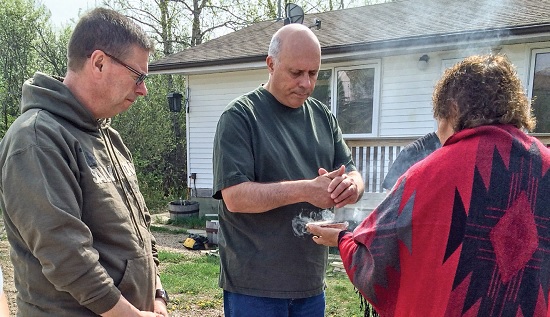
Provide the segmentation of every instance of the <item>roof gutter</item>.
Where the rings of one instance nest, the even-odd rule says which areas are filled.
[[[546,37],[550,38],[550,22],[549,24],[529,26],[521,26],[519,27],[471,31],[410,37],[391,40],[385,40],[373,42],[327,47],[322,49],[322,54],[330,54],[347,53],[361,51],[379,51],[405,47],[418,46],[434,46],[451,43],[460,48],[464,43],[487,42],[493,42],[496,44],[506,43],[512,41],[518,37],[536,34],[538,35],[546,33]]]
[[[267,54],[259,55],[242,57],[226,59],[221,59],[202,61],[179,62],[173,63],[158,63],[149,65],[149,72],[159,72],[169,70],[191,68],[208,67],[225,65],[234,64],[240,64],[253,63],[258,62],[265,61]]]

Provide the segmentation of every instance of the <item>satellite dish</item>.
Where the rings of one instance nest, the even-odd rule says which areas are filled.
[[[291,3],[287,3],[285,6],[286,19],[285,17],[284,23],[285,25],[291,23],[298,23],[302,24],[304,20],[304,13],[303,9],[299,6],[295,4]]]

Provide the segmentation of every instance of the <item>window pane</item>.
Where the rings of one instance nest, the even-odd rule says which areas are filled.
[[[311,96],[317,99],[322,102],[330,109],[331,107],[331,84],[332,70],[321,70],[319,71],[315,88]]]
[[[374,84],[375,68],[362,68],[364,69],[346,70],[339,70],[337,73],[338,78],[337,89],[337,96],[338,94],[336,115],[343,134],[372,134],[373,99],[374,91]]]
[[[532,105],[533,109],[533,114],[535,115],[537,122],[535,130],[532,132],[539,133],[550,133],[550,53],[541,53],[536,54],[532,96],[535,100]]]

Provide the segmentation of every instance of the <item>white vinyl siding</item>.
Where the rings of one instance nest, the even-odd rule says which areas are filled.
[[[400,137],[421,136],[436,129],[436,123],[432,114],[432,94],[435,85],[440,78],[445,68],[450,66],[467,56],[475,54],[487,54],[491,48],[482,47],[477,49],[470,48],[468,52],[460,51],[430,52],[426,54],[430,57],[426,70],[418,69],[418,60],[422,54],[403,55],[386,57],[382,61],[382,77],[380,107],[380,117],[379,122],[380,128],[379,137]],[[514,63],[519,77],[526,83],[526,67],[527,61],[525,53],[529,49],[523,44],[503,46],[499,53],[504,54]]]
[[[188,75],[189,101],[189,111],[187,115],[187,128],[188,174],[197,173],[196,183],[187,183],[193,191],[196,186],[199,196],[210,196],[209,190],[213,187],[212,162],[213,142],[217,123],[222,112],[230,101],[256,88],[267,81],[268,73],[266,69],[198,75]]]
[[[431,113],[431,94],[435,83],[439,75],[439,68],[435,66],[433,54],[428,54],[430,58],[427,69],[423,70],[418,70],[418,59],[422,54],[401,56],[392,56],[384,58],[382,62],[382,76],[379,125],[380,127],[379,136],[386,137],[420,136],[435,130],[435,122]]]
[[[387,138],[415,138],[435,130],[436,126],[432,113],[432,105],[431,100],[434,86],[441,76],[445,68],[471,54],[482,54],[490,51],[491,47],[482,47],[475,50],[471,48],[467,52],[456,50],[437,51],[433,52],[409,53],[405,55],[387,56],[377,59],[370,59],[363,61],[355,60],[351,63],[322,63],[322,69],[336,70],[340,68],[353,69],[376,64],[379,83],[377,83],[378,99],[374,106],[378,116],[372,127],[376,128],[368,139]],[[268,79],[268,72],[263,66],[261,69],[205,74],[192,74],[188,76],[189,94],[189,111],[187,118],[188,173],[197,173],[196,188],[208,192],[212,187],[212,147],[217,122],[222,111],[231,100],[258,87]],[[523,81],[527,92],[532,49],[550,47],[550,42],[545,43],[527,44],[503,45],[499,52],[506,55],[516,67],[519,76]],[[426,70],[418,69],[418,60],[424,53],[430,57]],[[384,162],[377,170],[376,180],[368,180],[372,182],[378,181],[384,176],[379,174],[387,172],[389,162]],[[375,192],[380,189],[374,186],[371,191]],[[188,184],[193,189],[194,184]],[[360,160],[367,160],[363,156]]]

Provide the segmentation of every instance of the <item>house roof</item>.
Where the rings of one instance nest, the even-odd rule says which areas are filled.
[[[540,34],[550,35],[550,0],[399,0],[392,2],[305,15],[304,24],[309,26],[314,24],[314,19],[321,19],[321,29],[312,28],[320,41],[323,56],[358,51],[381,50],[453,43],[466,43],[478,40],[506,41],[512,38]],[[284,24],[281,20],[260,22],[240,30],[233,32],[152,62],[149,66],[149,71],[161,71],[199,67],[216,66],[265,61],[271,36]]]

